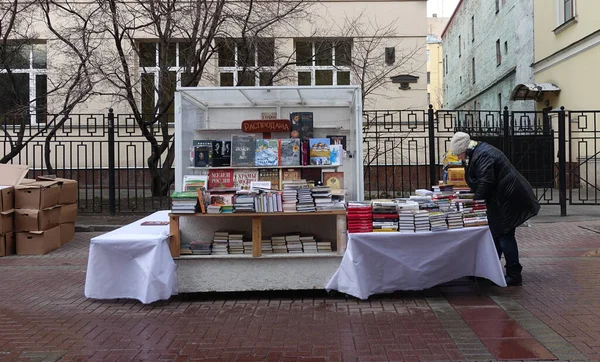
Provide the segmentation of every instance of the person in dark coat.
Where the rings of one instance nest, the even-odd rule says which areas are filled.
[[[538,214],[540,206],[530,184],[515,168],[501,151],[486,143],[471,140],[468,134],[458,131],[452,138],[450,146],[451,151],[461,159],[466,166],[465,173],[465,180],[474,193],[474,200],[485,200],[489,227],[495,243],[499,258],[504,254],[506,265],[506,281],[508,285],[522,285],[522,266],[519,261],[518,248],[515,236],[516,228],[532,217]]]

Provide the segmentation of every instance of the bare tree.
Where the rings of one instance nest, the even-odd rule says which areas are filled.
[[[105,80],[110,90],[96,94],[110,95],[128,105],[143,136],[151,144],[151,153],[147,161],[152,180],[152,195],[157,196],[166,195],[175,178],[172,168],[175,153],[173,135],[169,135],[168,126],[172,118],[172,108],[174,101],[175,76],[180,78],[181,86],[196,86],[207,73],[206,69],[216,52],[219,39],[237,38],[235,45],[247,50],[239,53],[248,57],[241,60],[247,73],[260,71],[250,60],[251,54],[250,49],[256,49],[258,37],[264,37],[289,19],[302,13],[304,9],[303,0],[266,2],[252,0],[239,2],[232,2],[224,0],[200,0],[194,1],[172,0],[136,1],[109,0],[101,3],[105,15],[99,19],[97,26],[102,28],[112,44],[101,57],[96,57],[95,67]],[[158,78],[151,82],[140,79],[135,72],[137,59],[142,70],[150,64]],[[143,108],[141,98],[156,95],[153,107]],[[148,49],[157,49],[157,57],[146,62]],[[179,61],[174,60],[173,49],[178,49]],[[245,78],[242,74],[237,83],[241,84]],[[174,73],[173,68],[179,63],[178,68]],[[110,20],[102,24],[105,19]]]
[[[84,24],[86,13],[78,13],[66,2],[62,1],[58,4],[51,0],[29,1],[14,0],[0,5],[0,58],[2,62],[2,71],[0,75],[0,90],[4,99],[0,123],[0,129],[4,132],[5,146],[9,145],[9,151],[0,159],[0,163],[7,163],[20,153],[31,141],[41,136],[45,136],[45,150],[44,159],[47,172],[53,172],[50,154],[50,142],[68,119],[75,106],[86,100],[92,88],[92,84],[87,68],[90,46],[87,38],[76,32],[69,26],[58,27],[54,25],[56,17],[65,12],[77,15]],[[40,36],[33,30],[35,26],[43,24],[56,39],[54,51],[60,52],[63,62],[54,62],[55,71],[36,76],[36,97],[32,99],[29,79],[30,75],[21,71],[23,68],[46,69],[47,50],[45,41],[38,40]],[[53,99],[52,110],[54,115],[48,116],[48,98]],[[34,113],[38,126],[29,125]],[[85,24],[79,28],[87,29]]]

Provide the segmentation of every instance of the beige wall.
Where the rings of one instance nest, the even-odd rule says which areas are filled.
[[[427,69],[430,74],[430,83],[427,87],[427,90],[430,95],[430,104],[433,105],[434,109],[441,109],[443,106],[443,72],[442,43],[431,43],[426,45],[429,52],[429,61],[427,65]]]

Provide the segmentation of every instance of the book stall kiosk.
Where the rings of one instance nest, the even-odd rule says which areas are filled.
[[[171,213],[169,217],[171,234],[170,249],[177,266],[180,292],[316,289],[322,289],[338,268],[346,246],[346,210],[300,212],[210,214],[206,213],[184,214]],[[236,167],[194,167],[190,160],[190,147],[196,139],[229,141],[232,135],[244,134],[241,126],[244,121],[265,119],[265,114],[278,119],[289,119],[292,112],[311,112],[314,116],[314,138],[324,138],[330,135],[346,136],[346,157],[341,166],[318,165],[293,167],[299,168],[335,169],[344,174],[348,200],[363,200],[362,135],[362,109],[360,88],[356,86],[330,87],[295,87],[260,87],[210,88],[204,87],[178,88],[175,95],[175,191],[182,191],[184,175],[204,175],[211,169],[236,169]],[[180,255],[180,243],[195,238],[212,239],[214,233],[220,230],[237,230],[252,238],[252,254],[204,255]],[[272,235],[290,233],[311,233],[322,240],[332,241],[334,245],[331,253],[283,254],[261,254],[261,240]],[[272,132],[271,137],[275,139],[290,138],[289,132]],[[282,166],[258,167],[244,166],[239,169],[270,168],[274,169],[291,168]],[[259,132],[255,138],[264,138]]]

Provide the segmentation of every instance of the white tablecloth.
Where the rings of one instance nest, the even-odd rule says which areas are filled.
[[[149,216],[118,229],[92,239],[90,245],[89,256],[85,287],[85,294],[87,298],[104,299],[127,298],[136,299],[146,304],[163,299],[168,299],[173,295],[177,294],[178,287],[177,282],[176,265],[170,253],[169,246],[169,225],[141,226],[143,221],[168,221],[168,211],[159,211]]]
[[[348,245],[340,266],[326,286],[326,290],[336,290],[366,300],[370,295],[401,290],[422,290],[466,276],[476,276],[488,279],[500,286],[506,286],[502,269],[489,228],[485,227],[474,227],[437,232],[409,233],[381,232],[349,234]]]

